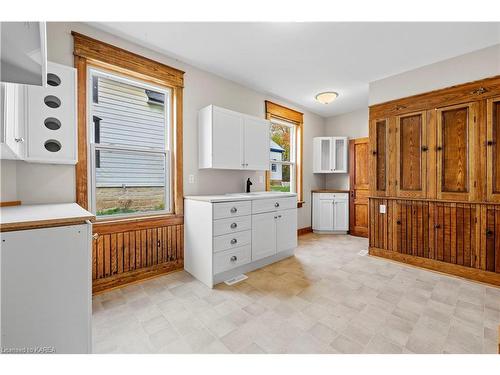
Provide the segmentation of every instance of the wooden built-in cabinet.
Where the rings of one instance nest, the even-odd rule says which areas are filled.
[[[369,222],[370,254],[384,257],[500,286],[500,76],[376,105],[370,107],[370,181]]]

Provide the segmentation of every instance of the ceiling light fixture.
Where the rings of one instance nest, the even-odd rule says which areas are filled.
[[[337,98],[339,94],[336,92],[330,91],[332,92],[323,92],[316,95],[315,98],[319,103],[325,104],[329,104],[332,102]]]

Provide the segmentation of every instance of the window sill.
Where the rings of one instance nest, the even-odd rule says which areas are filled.
[[[168,214],[162,214],[160,215],[137,216],[133,217],[112,219],[108,218],[94,221],[93,226],[93,231],[100,234],[117,232],[129,230],[139,230],[153,227],[154,226],[162,226],[179,225],[184,223],[184,215]]]

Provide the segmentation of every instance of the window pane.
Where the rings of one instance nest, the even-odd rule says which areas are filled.
[[[284,161],[292,161],[293,139],[293,128],[288,126],[277,124],[272,123],[271,126],[270,158],[271,160]]]
[[[92,80],[92,97],[92,115],[94,138],[91,142],[96,143],[148,148],[165,149],[167,144],[166,134],[167,126],[166,106],[168,106],[168,98],[166,92],[154,91],[141,86],[139,82],[135,85],[122,82],[117,78],[99,76],[95,71]]]
[[[169,209],[165,194],[166,179],[168,175],[167,171],[165,154],[153,154],[97,149],[95,154],[96,212],[97,216],[114,215],[165,210]]]
[[[276,164],[276,171],[271,170],[270,177],[270,191],[295,192],[294,182],[294,178],[293,174],[295,169],[293,165],[283,164]]]

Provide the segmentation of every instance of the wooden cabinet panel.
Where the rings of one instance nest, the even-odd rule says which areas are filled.
[[[407,201],[401,200],[396,202],[396,212],[395,216],[396,224],[396,231],[395,229],[397,251],[404,254],[422,257],[429,258],[429,203],[420,201]]]
[[[391,121],[388,119],[379,119],[370,121],[370,148],[369,152],[370,158],[370,188],[372,196],[385,196],[391,194],[390,172],[389,167],[390,163],[391,147],[393,143],[391,138],[392,134],[392,130]]]
[[[477,130],[476,124],[477,116],[477,103],[470,103],[461,105],[442,108],[438,109],[436,117],[437,127],[437,198],[450,200],[469,201],[475,199],[475,188],[476,162],[479,158],[476,153],[480,153],[476,143],[477,138],[476,134]]]
[[[387,250],[397,250],[396,239],[397,241],[396,232],[396,222],[395,218],[397,214],[396,200],[391,200],[379,198],[369,200],[369,242],[371,247],[374,247]],[[385,208],[385,213],[381,213],[381,206]]]
[[[432,203],[432,214],[431,225],[432,237],[430,254],[432,259],[468,267],[478,267],[476,260],[478,256],[477,252],[479,249],[477,241],[478,213],[478,206],[473,204],[459,203]]]
[[[487,271],[496,272],[500,272],[500,206],[483,206],[481,210],[481,245],[480,264],[480,268]]]
[[[427,135],[426,112],[419,112],[397,117],[396,122],[396,192],[398,197],[405,197],[422,198],[426,197],[427,179]]]
[[[487,200],[491,202],[500,202],[500,97],[499,97],[488,100],[487,106],[487,183]]]

